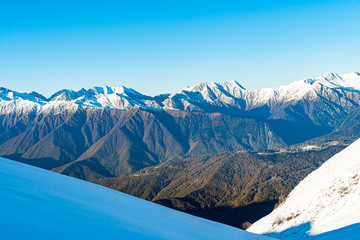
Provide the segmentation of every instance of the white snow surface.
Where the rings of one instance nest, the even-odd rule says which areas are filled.
[[[302,181],[296,187],[282,204],[267,216],[254,223],[247,231],[260,234],[271,233],[269,236],[278,237],[284,239],[303,239],[313,236],[317,239],[337,239],[336,236],[341,236],[345,239],[360,239],[360,157],[360,138],[345,149],[328,160],[319,168],[310,174]]]
[[[103,239],[109,240],[116,239],[194,239],[235,239],[258,240],[271,238],[251,233],[232,227],[186,214],[91,183],[27,165],[6,159],[0,157],[0,200],[1,206],[0,213],[1,239],[94,239],[98,240]]]
[[[127,110],[134,107],[138,107],[155,110],[171,109],[190,110],[201,110],[197,104],[206,104],[218,107],[228,107],[248,110],[266,105],[274,108],[278,104],[289,103],[293,103],[302,99],[311,100],[321,97],[335,102],[340,101],[336,104],[348,105],[354,101],[358,101],[358,97],[352,95],[355,93],[360,95],[360,74],[356,72],[345,74],[328,73],[313,79],[309,78],[276,88],[266,88],[258,90],[247,90],[236,81],[230,81],[217,83],[211,82],[203,82],[170,95],[164,99],[144,95],[132,89],[123,86],[117,87],[95,87],[87,90],[83,89],[76,91],[65,89],[56,93],[49,98],[46,98],[35,92],[17,92],[4,88],[0,88],[0,114],[12,112],[41,112],[43,111],[56,114],[66,110],[75,111],[79,108],[85,108],[90,107],[95,108],[116,109]],[[344,95],[351,100],[339,100],[338,94],[334,94],[334,91],[345,91]]]

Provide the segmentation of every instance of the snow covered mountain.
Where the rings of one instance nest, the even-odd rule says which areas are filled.
[[[132,89],[124,87],[95,87],[89,90],[81,89],[80,91],[62,90],[54,94],[48,99],[35,92],[18,92],[3,88],[0,89],[0,114],[12,112],[44,112],[58,113],[65,110],[75,110],[90,107],[96,108],[128,110],[135,107],[156,110],[174,110],[217,112],[224,112],[247,117],[255,117],[263,119],[284,119],[294,121],[302,121],[311,122],[315,124],[334,127],[338,119],[344,117],[360,104],[360,73],[353,72],[348,74],[341,74],[329,73],[314,79],[306,79],[278,88],[268,88],[257,90],[247,90],[235,81],[217,83],[205,82],[184,89],[176,93],[152,97],[144,95]]]
[[[82,89],[78,91],[69,90],[65,89],[57,92],[48,99],[38,93],[32,92],[18,92],[3,88],[0,89],[0,114],[5,114],[11,112],[48,112],[56,114],[65,110],[69,110],[71,112],[78,110],[80,108],[88,108],[86,107],[109,109],[117,109],[126,110],[136,106],[141,107],[154,107],[161,108],[153,98],[141,94],[134,90],[122,86],[120,87],[106,87],[95,87],[88,90]]]
[[[255,90],[247,90],[235,81],[216,83],[204,82],[176,93],[150,97],[125,87],[95,87],[88,90],[82,89],[78,91],[62,90],[47,98],[35,92],[18,92],[0,87],[0,155],[5,157],[87,180],[125,175],[170,159],[229,151],[271,149],[277,149],[328,134],[340,123],[351,115],[360,105],[360,74],[354,72],[341,75],[329,74],[313,79],[307,79],[278,88]]]
[[[90,183],[2,158],[0,158],[0,196],[1,208],[0,215],[1,239],[104,239],[108,240],[115,239],[234,239],[259,240],[270,238],[250,233],[225,225],[196,217],[180,212]]]
[[[206,110],[219,111],[226,109],[231,109],[231,112],[246,116],[252,117],[274,119],[283,119],[295,121],[312,122],[317,125],[335,126],[337,118],[342,118],[359,105],[360,101],[360,73],[353,72],[348,74],[341,74],[329,73],[311,80],[310,78],[295,82],[287,86],[282,86],[278,88],[266,88],[258,90],[245,90],[240,84],[235,81],[219,83],[201,83],[192,87],[187,88],[177,93],[171,95],[163,103],[165,108],[187,110],[195,110],[202,111]]]
[[[278,237],[284,239],[304,239],[310,236],[319,235],[314,238],[335,239],[340,236],[345,239],[360,239],[360,207],[359,203],[360,195],[360,139],[327,161],[319,168],[306,177],[289,195],[285,201],[269,215],[259,220],[250,227],[248,231],[262,234],[267,232],[271,236]]]

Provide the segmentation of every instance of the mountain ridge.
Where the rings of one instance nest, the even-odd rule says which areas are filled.
[[[310,99],[315,97],[314,88],[315,85],[320,88],[324,87],[335,90],[360,93],[360,73],[356,72],[345,74],[328,73],[320,76],[314,79],[308,78],[276,88],[265,88],[258,90],[247,90],[235,80],[222,82],[202,82],[191,87],[187,87],[178,92],[167,95],[162,94],[162,98],[158,96],[151,97],[140,93],[133,89],[124,86],[114,87],[105,86],[101,87],[94,87],[87,90],[83,88],[78,91],[67,89],[59,90],[48,98],[36,92],[19,92],[0,87],[0,96],[1,100],[6,101],[27,100],[42,106],[53,103],[57,101],[73,102],[78,105],[84,107],[113,108],[125,110],[135,106],[153,109],[174,109],[189,110],[193,108],[198,110],[197,106],[192,106],[194,102],[199,102],[204,101],[211,104],[220,103],[222,107],[235,107],[241,110],[249,110],[266,104],[270,104],[276,101],[285,101],[289,102],[299,100],[307,95]],[[246,105],[240,100],[245,100]]]
[[[354,72],[342,75],[331,73],[312,79],[306,79],[278,88],[255,90],[246,90],[236,81],[217,83],[203,82],[175,93],[153,97],[146,96],[132,89],[124,87],[97,87],[87,90],[60,90],[48,99],[34,92],[16,92],[1,87],[0,94],[0,156],[5,156],[9,158],[62,172],[85,179],[117,176],[130,173],[152,165],[175,158],[197,156],[207,153],[218,153],[226,151],[270,149],[275,149],[298,143],[330,133],[340,123],[360,106],[360,74]]]

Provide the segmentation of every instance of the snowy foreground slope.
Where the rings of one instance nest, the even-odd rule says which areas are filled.
[[[2,158],[0,158],[0,201],[1,205],[0,214],[0,239],[104,239],[108,240],[115,239],[235,239],[260,240],[269,238],[250,233],[225,225],[196,217],[167,208],[115,191],[90,183]]]
[[[289,195],[285,202],[267,216],[254,223],[247,231],[257,233],[271,233],[270,236],[286,239],[303,239],[309,237],[316,239],[337,239],[341,237],[343,239],[360,239],[360,139],[330,159],[304,179]]]

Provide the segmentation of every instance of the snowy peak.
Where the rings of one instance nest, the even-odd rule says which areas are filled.
[[[62,90],[61,90],[52,95],[49,99],[51,101],[71,101],[76,99],[83,95],[78,93],[82,91],[81,89],[79,92],[73,91],[75,90],[64,89]]]
[[[239,88],[243,90],[245,90],[237,81],[233,80],[234,81],[216,82],[202,82],[193,86],[184,88],[183,91],[201,92],[202,91],[205,89],[212,89],[212,90],[224,88],[225,89],[230,89]]]
[[[107,86],[103,86],[101,87],[94,87],[88,90],[85,90],[85,93],[88,95],[94,96],[102,94],[103,95],[108,95],[115,94],[122,95],[130,97],[134,97],[138,98],[139,97],[144,98],[142,97],[148,98],[148,97],[130,88],[128,88],[124,86],[112,87]]]
[[[331,72],[324,75],[318,77],[313,80],[314,82],[330,88],[338,88],[348,90],[355,90],[360,91],[360,74],[356,72],[354,72],[346,74],[341,74],[331,73]]]
[[[5,88],[1,87],[0,90],[0,100],[10,101],[12,100],[13,101],[21,99],[22,100],[26,100],[35,102],[39,102],[46,101],[46,98],[40,94],[36,92],[19,92],[15,91]]]
[[[291,235],[293,239],[304,239],[309,235],[314,235],[345,227],[360,222],[360,205],[357,203],[360,198],[360,138],[341,152],[337,154],[326,162],[319,168],[313,172],[302,181],[298,185],[289,195],[285,202],[282,204],[270,214],[252,225],[248,230],[255,233],[263,233],[276,232],[272,235],[285,239]],[[304,227],[310,222],[311,228],[309,232]]]
[[[62,100],[70,101],[81,97],[90,98],[97,97],[100,95],[109,95],[116,94],[120,96],[121,95],[124,97],[145,98],[150,98],[130,88],[127,88],[123,86],[118,87],[114,87],[105,86],[101,87],[94,87],[90,89],[87,90],[83,88],[81,90],[77,91],[66,89],[61,90],[56,93],[49,98],[51,100],[60,100],[57,96],[62,96],[61,99]]]
[[[82,90],[76,91],[68,89],[64,89],[56,93],[49,98],[49,102],[53,104],[60,101],[65,102],[73,103],[83,107],[90,107],[112,109],[112,108],[126,110],[133,107],[142,105],[144,101],[148,100],[152,100],[152,98],[144,95],[130,88],[122,86],[116,87],[103,86],[101,87],[94,87],[87,90],[83,88]],[[155,104],[152,104],[152,108]]]
[[[342,89],[347,91],[358,90],[360,91],[360,74],[355,72],[347,74],[342,74],[328,73],[313,79],[309,78],[292,83],[286,86],[282,86],[278,88],[266,88],[258,90],[247,90],[238,83],[239,82],[234,81],[215,83],[204,82],[185,89],[177,94],[189,92],[196,92],[201,94],[205,100],[212,101],[216,99],[222,100],[220,96],[224,94],[233,98],[238,98],[246,100],[251,105],[262,105],[273,101],[300,100],[306,96],[312,96],[322,85],[330,89]],[[248,107],[252,107],[248,103]]]
[[[0,88],[0,114],[17,113],[23,113],[36,112],[40,109],[47,104],[47,99],[42,95],[35,92],[19,92],[15,91],[5,88]]]
[[[66,108],[72,109],[93,107],[93,108],[116,109],[127,110],[134,107],[144,108],[154,110],[165,110],[170,109],[190,111],[237,111],[241,114],[245,111],[250,111],[261,108],[268,109],[269,113],[265,113],[266,116],[271,115],[276,111],[286,111],[281,109],[281,104],[284,108],[290,105],[295,105],[300,101],[312,102],[323,101],[332,102],[341,108],[334,113],[344,111],[347,113],[360,104],[360,74],[356,72],[347,74],[342,74],[328,73],[313,79],[309,78],[276,88],[266,88],[258,90],[247,90],[236,81],[217,82],[202,82],[191,87],[187,87],[176,93],[154,97],[147,96],[140,93],[133,89],[124,86],[114,87],[105,86],[88,89],[82,89],[78,91],[66,89],[58,91],[48,99],[37,93],[33,92],[17,92],[2,88],[0,91],[1,112],[12,111],[27,111],[30,109],[40,111],[45,109],[49,111],[56,112],[66,110]],[[26,101],[26,109],[21,109],[23,101]],[[304,109],[305,112],[312,111],[311,105],[308,109]],[[278,116],[282,116],[287,113],[282,113]]]
[[[113,88],[106,86],[102,87],[94,87],[91,89],[87,91],[87,93],[91,92],[95,95],[104,94],[104,95],[113,94],[114,92]]]
[[[221,86],[224,89],[228,92],[230,92],[230,93],[235,90],[235,91],[238,90],[246,90],[242,85],[237,82],[238,81],[232,80],[234,81],[229,81],[217,83],[217,85]]]
[[[239,97],[243,95],[246,90],[239,83],[235,81],[229,81],[220,83],[212,82],[203,82],[190,87],[185,88],[179,92],[170,95],[168,100],[163,101],[164,107],[174,108],[178,108],[182,110],[200,110],[195,104],[209,104],[213,106],[222,107],[231,107],[242,108],[239,103]]]

